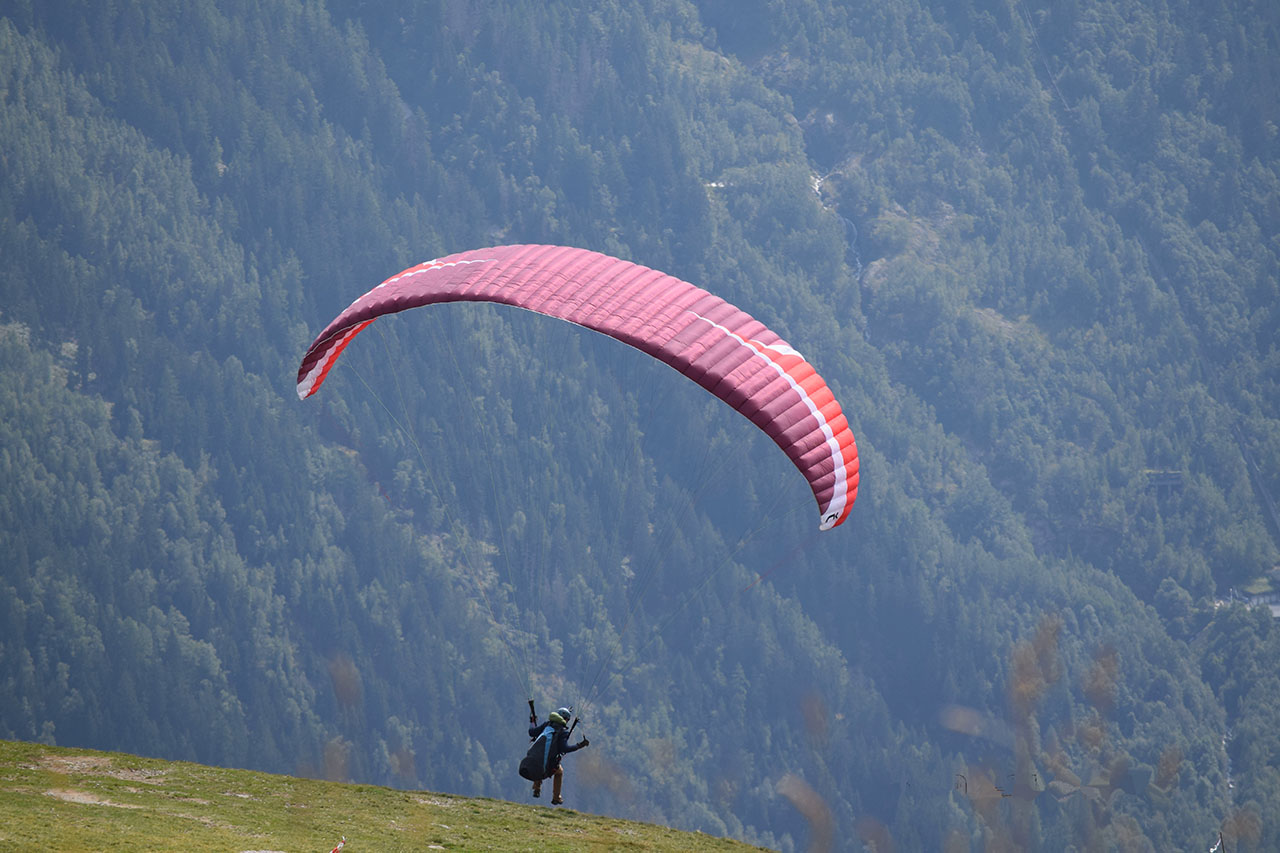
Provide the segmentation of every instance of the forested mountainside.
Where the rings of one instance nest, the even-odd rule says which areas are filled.
[[[592,746],[566,759],[570,806],[792,849],[1191,849],[1280,847],[1280,638],[1269,611],[1243,601],[1273,589],[1280,487],[1280,181],[1280,7],[1248,3],[731,0],[160,3],[0,1],[0,736],[517,800],[528,705],[575,703]],[[461,304],[382,319],[354,342],[317,399],[297,401],[293,375],[310,339],[356,296],[409,264],[469,248],[525,241],[584,246],[673,273],[744,307],[804,352],[838,393],[859,442],[863,485],[848,523],[819,535],[805,483],[763,434],[691,383],[625,346],[530,313]]]

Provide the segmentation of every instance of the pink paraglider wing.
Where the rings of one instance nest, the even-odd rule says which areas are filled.
[[[827,530],[844,522],[857,495],[859,466],[855,440],[840,406],[829,388],[809,363],[775,333],[737,307],[689,283],[656,270],[591,251],[560,246],[516,245],[473,250],[418,264],[390,278],[357,299],[324,329],[306,352],[298,372],[297,393],[304,399],[317,391],[348,342],[379,316],[431,304],[460,301],[497,302],[555,317],[609,335],[670,365],[742,413],[773,439],[809,481],[820,510],[820,529]]]

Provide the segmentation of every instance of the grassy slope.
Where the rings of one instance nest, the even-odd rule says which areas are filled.
[[[412,850],[651,850],[698,851],[759,849],[741,843],[649,825],[584,814],[568,809],[305,779],[22,742],[0,741],[0,845],[5,849],[171,851],[329,851],[345,836],[344,852]]]

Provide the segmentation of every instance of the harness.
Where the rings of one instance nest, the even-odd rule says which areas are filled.
[[[554,727],[548,723],[538,737],[545,738],[542,765],[542,772],[545,773],[549,768],[549,761],[555,733]]]

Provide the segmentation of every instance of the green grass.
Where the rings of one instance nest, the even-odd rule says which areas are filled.
[[[1267,574],[1255,578],[1242,588],[1247,595],[1262,595],[1269,594],[1275,591],[1274,569]]]
[[[23,742],[0,741],[0,849],[67,851],[283,851],[287,853],[327,853],[345,836],[344,852],[450,850],[537,851],[623,850],[630,851],[725,851],[758,849],[737,842],[558,808],[298,778]]]

